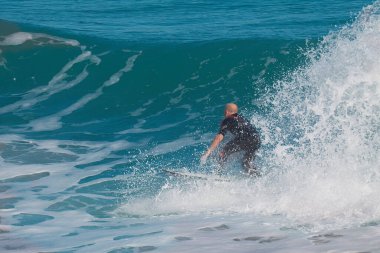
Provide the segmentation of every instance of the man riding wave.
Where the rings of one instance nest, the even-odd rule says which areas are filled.
[[[224,119],[221,123],[219,131],[215,137],[207,151],[203,155],[201,158],[201,163],[204,164],[209,156],[217,147],[222,141],[227,132],[230,132],[235,137],[225,145],[219,155],[219,164],[223,167],[228,157],[232,154],[239,151],[244,151],[244,155],[242,160],[242,164],[246,172],[250,175],[259,175],[258,171],[252,163],[255,158],[256,153],[261,144],[260,138],[257,129],[246,119],[238,114],[238,106],[232,102],[225,105],[224,115]]]

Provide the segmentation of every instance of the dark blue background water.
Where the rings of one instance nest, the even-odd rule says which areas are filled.
[[[338,26],[342,25],[349,21],[365,6],[372,2],[363,0],[359,1],[332,1],[328,0],[318,1],[286,1],[282,0],[268,1],[239,1],[235,2],[225,1],[115,1],[50,1],[48,5],[45,1],[3,1],[0,13],[1,18],[22,23],[48,27],[80,35],[92,35],[113,40],[121,39],[131,41],[148,41],[152,42],[163,41],[199,41],[219,39],[266,38],[296,39],[319,38]]]

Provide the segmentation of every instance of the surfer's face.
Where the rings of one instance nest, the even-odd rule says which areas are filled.
[[[225,109],[224,112],[224,117],[228,117],[229,113],[227,109]]]

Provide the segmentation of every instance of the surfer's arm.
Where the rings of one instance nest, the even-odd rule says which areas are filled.
[[[201,158],[201,162],[202,164],[205,163],[208,157],[216,148],[220,143],[223,140],[224,136],[223,134],[217,134],[211,144],[207,151],[204,154]]]

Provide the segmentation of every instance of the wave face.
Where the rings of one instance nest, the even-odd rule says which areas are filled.
[[[0,20],[0,186],[1,234],[5,234],[8,243],[1,249],[25,251],[86,252],[97,250],[104,252],[140,252],[152,250],[167,252],[190,252],[181,241],[189,241],[199,248],[214,242],[213,251],[220,252],[218,241],[256,241],[264,252],[278,252],[272,246],[278,241],[278,248],[287,238],[289,250],[306,247],[312,252],[330,249],[353,250],[356,246],[378,248],[377,244],[358,243],[357,239],[370,234],[369,230],[379,231],[380,209],[380,156],[380,5],[378,1],[363,9],[353,22],[323,37],[306,41],[298,36],[256,37],[233,36],[226,39],[212,40],[218,36],[187,39],[179,35],[178,42],[168,39],[152,42],[123,39],[116,40],[83,34],[62,35],[61,30],[21,25]],[[161,169],[185,169],[195,172],[211,172],[215,166],[213,157],[205,167],[199,166],[199,158],[211,141],[222,119],[224,104],[233,101],[240,105],[242,113],[258,127],[263,140],[256,162],[264,176],[255,180],[240,177],[239,154],[231,160],[225,173],[228,182],[189,180],[170,177]],[[244,243],[234,248],[241,252],[249,252]],[[338,237],[342,240],[329,244],[332,248],[323,244]],[[211,231],[219,236],[202,234]],[[344,234],[341,239],[334,231]],[[311,241],[315,248],[308,248]],[[176,230],[173,226],[184,225]]]
[[[355,22],[327,36],[315,48],[305,48],[304,53],[305,59],[294,70],[290,71],[272,86],[266,86],[268,93],[255,93],[257,97],[252,96],[254,113],[251,120],[259,127],[264,138],[264,147],[259,155],[260,166],[268,174],[253,185],[237,182],[233,187],[202,185],[191,185],[189,189],[180,185],[160,192],[160,201],[150,197],[144,201],[140,199],[132,205],[127,204],[124,208],[127,212],[140,212],[154,214],[185,210],[198,211],[225,211],[243,213],[280,214],[299,224],[309,224],[314,230],[341,228],[355,226],[379,219],[380,214],[378,193],[380,189],[379,179],[379,150],[380,144],[379,129],[380,123],[379,62],[379,7],[375,5],[364,9]],[[271,60],[277,61],[276,55]],[[205,197],[199,199],[199,194]]]

